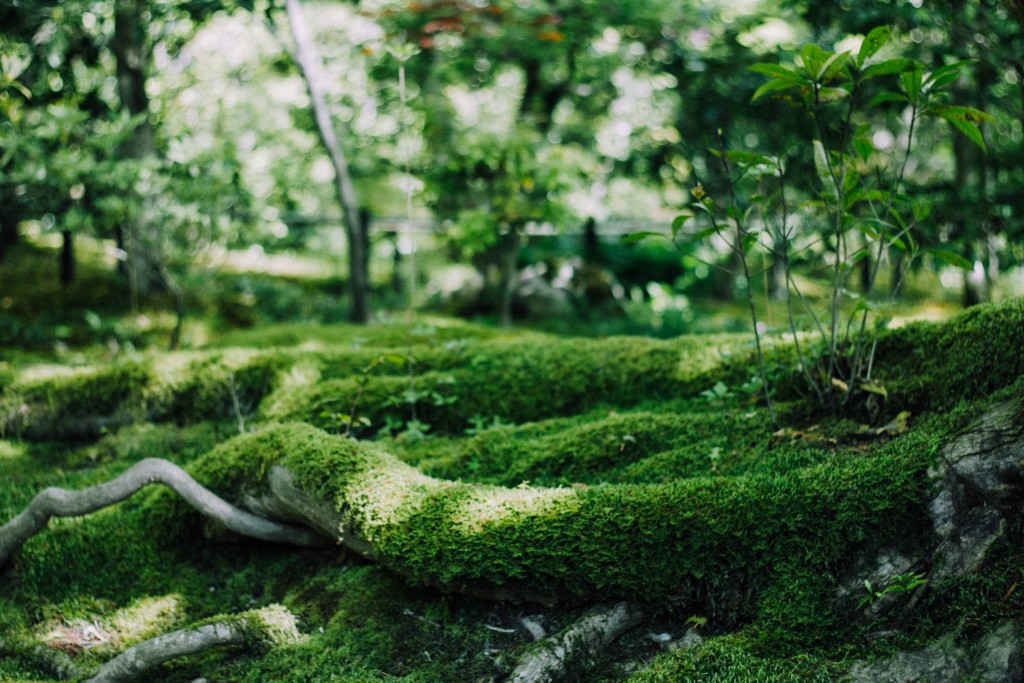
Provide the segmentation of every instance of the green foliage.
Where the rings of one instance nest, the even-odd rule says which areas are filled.
[[[877,55],[892,37],[889,27],[877,27],[864,36],[856,55],[849,51],[831,52],[812,44],[804,45],[793,65],[757,64],[749,69],[770,79],[753,94],[753,101],[768,96],[785,99],[806,116],[814,131],[811,145],[802,151],[813,163],[817,177],[811,187],[793,187],[789,167],[797,161],[753,152],[721,148],[711,152],[721,160],[728,196],[712,197],[700,182],[692,189],[693,207],[708,217],[709,226],[686,232],[684,225],[693,213],[682,214],[672,223],[671,242],[699,243],[713,237],[726,242],[739,263],[749,304],[766,404],[771,408],[771,398],[760,347],[761,334],[750,272],[753,255],[762,250],[784,274],[783,290],[799,362],[810,390],[837,414],[845,410],[853,397],[871,389],[877,333],[888,321],[873,291],[882,262],[897,250],[913,259],[920,251],[914,228],[931,213],[928,204],[905,194],[906,175],[920,119],[933,116],[951,121],[966,137],[985,148],[977,125],[992,118],[977,109],[946,104],[952,86],[967,63],[959,62],[928,71],[923,63],[907,58],[877,59]],[[824,242],[832,271],[829,298],[823,311],[816,311],[794,277],[793,262],[804,258],[808,240]],[[906,143],[887,153],[874,144],[880,111],[894,104],[906,109]],[[812,319],[815,341],[800,340],[794,309]],[[970,262],[943,249],[931,249],[932,255],[946,264],[970,268]],[[853,292],[850,282],[855,272],[862,272],[863,292]],[[642,239],[656,233],[638,233],[630,238]],[[793,195],[806,197],[806,201],[794,202]]]
[[[899,594],[911,592],[928,583],[924,573],[906,573],[895,576],[883,587],[876,587],[868,580],[864,580],[864,587],[867,593],[858,604],[858,610],[872,604],[889,594]]]

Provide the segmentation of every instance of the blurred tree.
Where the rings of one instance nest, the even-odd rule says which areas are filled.
[[[327,104],[323,84],[322,65],[299,0],[286,0],[286,11],[295,46],[294,58],[301,72],[309,93],[317,131],[331,161],[334,170],[336,195],[341,208],[347,238],[351,311],[349,316],[353,322],[366,323],[370,318],[368,258],[368,224],[361,219],[355,189],[346,156],[339,142]]]
[[[408,62],[407,70],[420,95],[411,102],[424,119],[425,153],[417,170],[426,183],[425,203],[441,218],[452,222],[448,235],[463,254],[472,256],[480,270],[496,269],[500,292],[496,308],[500,322],[507,324],[524,228],[532,222],[561,226],[574,214],[570,196],[573,190],[596,183],[602,174],[598,138],[619,92],[613,74],[623,69],[623,56],[632,54],[633,63],[646,48],[633,37],[658,32],[666,2],[643,3],[627,0],[605,3],[514,2],[500,1],[469,3],[437,2],[389,5],[376,15],[391,42],[414,45],[421,53]],[[384,80],[396,72],[394,60],[382,59],[375,73]]]
[[[783,5],[799,12],[821,37],[837,40],[845,35],[861,33],[880,22],[894,25],[902,37],[901,51],[933,68],[968,59],[970,64],[956,84],[954,100],[992,115],[996,122],[984,129],[987,154],[943,122],[935,122],[920,129],[918,138],[934,152],[909,178],[913,193],[929,197],[934,208],[930,221],[921,226],[927,239],[944,242],[975,264],[975,270],[964,274],[963,301],[968,304],[985,297],[989,284],[1008,263],[1021,260],[1016,246],[1024,239],[1024,221],[1018,197],[1024,178],[1024,69],[1020,57],[1024,52],[1024,32],[1018,18],[1020,6],[1016,0],[960,0],[939,5],[878,2],[852,6],[832,0],[810,3],[794,0],[783,0]],[[892,116],[899,117],[900,108],[892,108]],[[895,258],[895,268],[902,267],[902,260]]]

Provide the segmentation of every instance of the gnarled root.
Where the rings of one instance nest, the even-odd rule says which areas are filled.
[[[175,658],[195,654],[210,648],[237,645],[261,649],[286,642],[293,642],[300,637],[295,625],[294,617],[281,606],[272,606],[259,610],[255,610],[208,623],[168,633],[136,644],[102,666],[92,678],[84,683],[123,683],[134,680],[151,669]]]
[[[36,495],[25,509],[0,529],[0,567],[4,566],[25,541],[45,528],[51,517],[78,516],[91,513],[126,499],[141,489],[153,483],[161,483],[172,489],[200,513],[221,523],[230,530],[242,535],[265,541],[288,543],[308,547],[326,546],[329,542],[321,535],[307,528],[265,519],[235,507],[199,484],[181,468],[165,460],[147,457],[112,480],[80,491],[71,491],[55,487],[47,488]]]
[[[648,616],[647,610],[641,605],[629,602],[621,602],[595,607],[570,626],[559,633],[534,645],[519,662],[505,683],[551,683],[562,679],[570,666],[586,666],[586,661],[596,657],[601,651],[625,632],[643,622]]]

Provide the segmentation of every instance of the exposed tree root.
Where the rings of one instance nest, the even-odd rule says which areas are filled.
[[[595,607],[565,630],[534,645],[519,662],[505,683],[553,683],[564,678],[570,667],[586,667],[589,660],[593,660],[601,651],[625,632],[643,622],[648,616],[647,610],[639,604],[628,602]]]
[[[195,628],[178,630],[143,642],[129,648],[112,660],[103,665],[87,683],[119,683],[134,680],[149,670],[172,659],[201,652],[212,647],[235,645],[242,645],[247,641],[244,630],[241,625],[225,623],[214,623]]]
[[[244,613],[217,621],[172,632],[136,644],[102,666],[86,683],[122,683],[135,680],[151,669],[173,659],[198,653],[210,648],[235,645],[252,647],[257,649],[297,640],[299,636],[293,616],[279,605]]]
[[[287,543],[308,547],[324,546],[328,543],[324,537],[310,529],[262,518],[231,505],[199,484],[181,468],[165,460],[149,458],[139,462],[114,479],[81,491],[71,491],[55,487],[45,489],[35,496],[25,509],[0,529],[0,567],[4,566],[23,543],[46,527],[51,517],[64,517],[84,515],[122,501],[150,484],[161,483],[172,489],[200,513],[221,523],[230,530],[242,535],[265,541]]]

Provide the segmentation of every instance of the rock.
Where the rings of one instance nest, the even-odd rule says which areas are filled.
[[[998,509],[1011,508],[1024,489],[1024,422],[1021,418],[1023,412],[1019,401],[1008,401],[991,408],[974,427],[942,448],[939,464],[932,470],[932,474],[942,479],[942,489],[929,504],[935,530],[940,537],[947,537],[958,523],[958,516],[982,505],[990,505]]]
[[[1005,534],[1006,523],[999,511],[990,506],[984,506],[963,514],[960,523],[952,528],[948,537],[943,541],[935,552],[930,580],[936,582],[954,576],[963,576],[974,571],[980,566],[989,547]]]
[[[896,577],[915,571],[919,571],[922,564],[920,559],[906,554],[893,547],[888,547],[881,550],[876,557],[870,560],[862,560],[840,584],[836,592],[836,598],[841,601],[848,600],[856,604],[866,595],[867,588],[865,582],[869,583],[874,591],[880,592],[890,585]],[[884,614],[897,604],[906,594],[891,592],[869,602],[864,608],[862,615],[865,619],[872,619]]]
[[[1020,628],[1012,621],[995,628],[983,637],[970,651],[962,647],[955,647],[951,634],[921,650],[900,653],[889,659],[873,662],[859,662],[852,667],[847,680],[851,683],[965,683],[969,681],[980,683],[1018,683],[1024,679],[1024,665],[1022,661]]]
[[[959,683],[967,669],[964,650],[952,646],[952,640],[948,638],[919,651],[900,653],[889,659],[870,663],[862,662],[855,664],[849,674],[849,683]]]
[[[694,647],[704,642],[704,638],[698,634],[695,628],[691,628],[686,631],[682,637],[668,644],[667,649],[671,651]]]
[[[906,599],[908,591],[886,589],[902,576],[928,568],[927,582],[930,586],[943,580],[972,573],[981,566],[990,547],[1006,533],[1008,516],[1015,515],[1024,492],[1024,409],[1019,400],[1008,400],[989,409],[975,425],[943,447],[937,464],[929,472],[941,486],[927,506],[935,534],[935,544],[916,557],[897,547],[884,548],[875,557],[861,559],[840,583],[835,598],[852,606],[865,595],[866,581],[877,595],[862,611],[862,617],[867,620],[878,618]],[[906,604],[905,609],[910,611],[919,596],[919,590]]]
[[[1022,410],[1019,401],[1007,401],[988,410],[974,427],[942,448],[939,463],[930,473],[942,481],[941,489],[928,504],[934,530],[941,541],[932,561],[933,569],[929,579],[935,581],[972,572],[980,565],[988,548],[1005,533],[1004,512],[1013,512],[1024,488],[1024,423],[1021,419]]]
[[[1018,683],[1024,680],[1024,657],[1022,657],[1022,644],[1020,628],[1012,622],[1008,622],[990,632],[980,643],[972,672],[974,679],[980,683]]]

